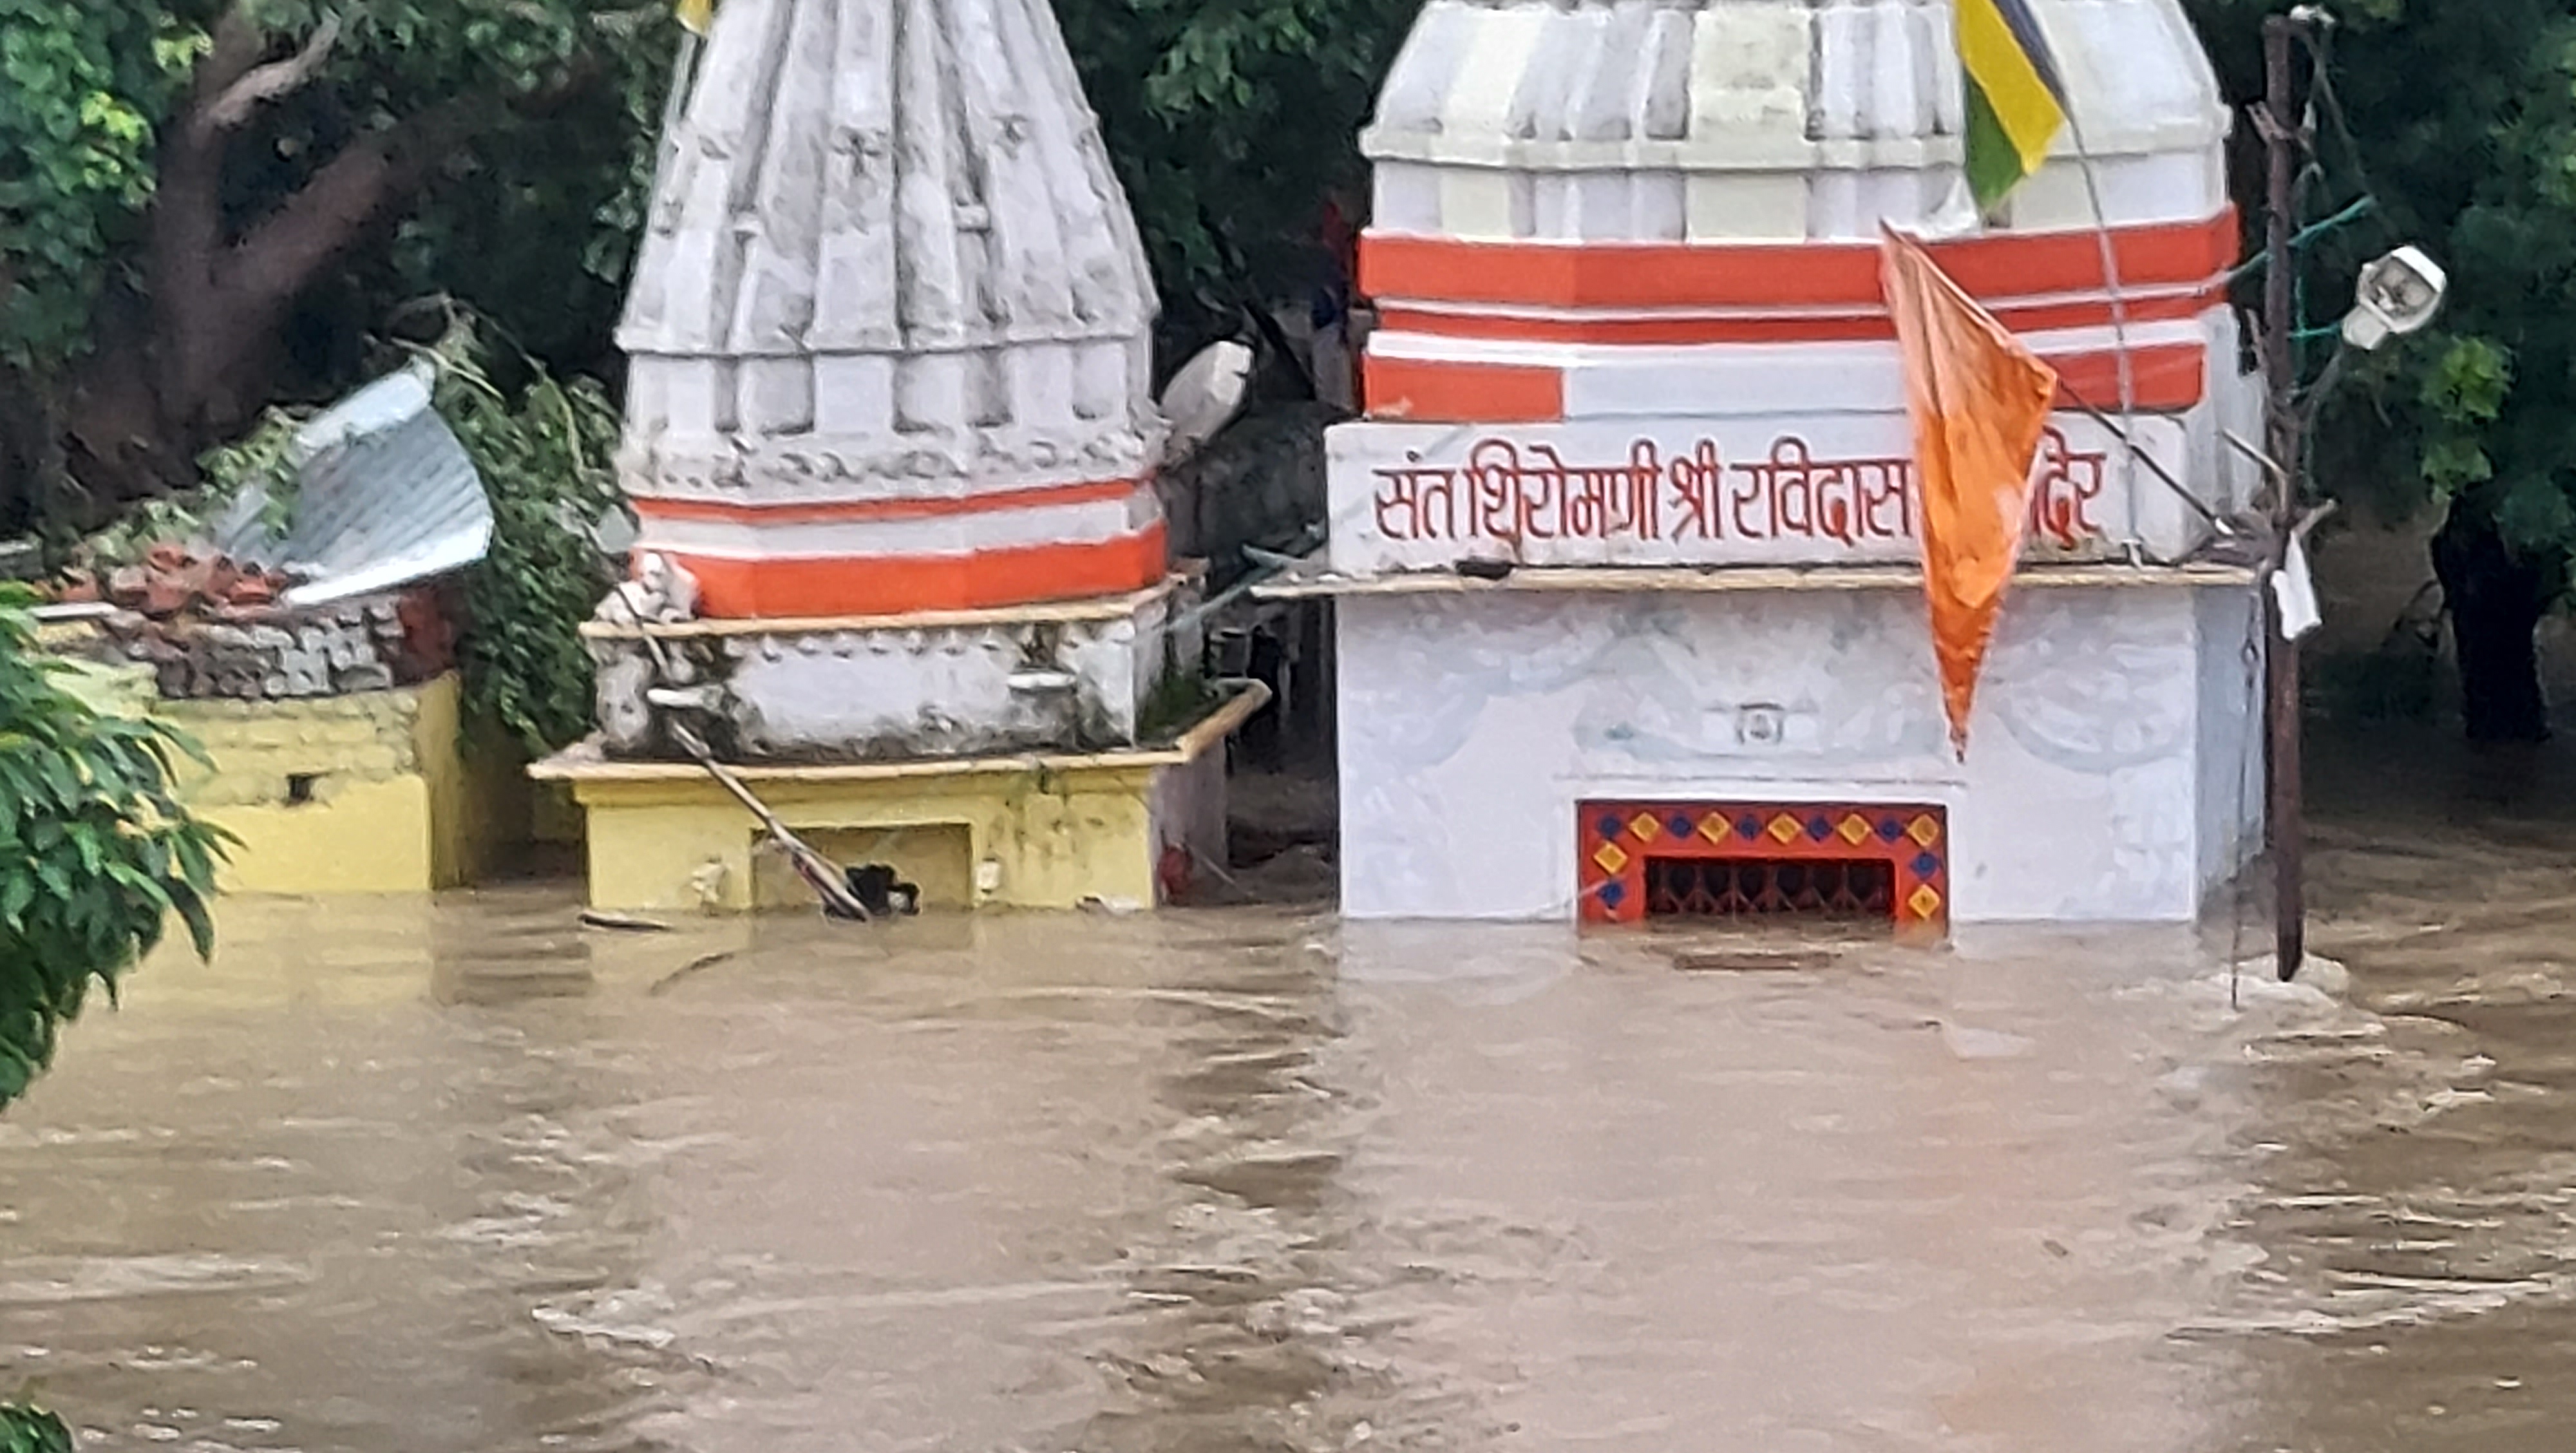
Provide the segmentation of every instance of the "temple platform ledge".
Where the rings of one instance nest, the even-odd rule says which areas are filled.
[[[916,888],[926,911],[978,908],[1072,909],[1089,904],[1145,908],[1187,896],[1191,881],[1225,860],[1225,741],[1271,699],[1266,686],[1222,681],[1215,697],[1184,722],[1134,750],[1051,752],[821,765],[745,764],[733,769],[806,842],[846,868],[882,864]],[[532,778],[568,783],[587,820],[589,902],[601,910],[738,912],[811,907],[811,897],[782,860],[759,847],[761,828],[704,770],[691,763],[610,759],[593,740],[530,767]]]
[[[1207,574],[1204,562],[1183,562],[1182,566],[1157,584],[1124,594],[1009,606],[951,610],[927,610],[888,615],[785,618],[704,618],[675,623],[631,624],[591,621],[580,627],[585,638],[601,641],[680,640],[745,636],[783,636],[936,630],[967,630],[1025,624],[1061,624],[1114,621],[1139,615],[1178,596],[1195,594]]]

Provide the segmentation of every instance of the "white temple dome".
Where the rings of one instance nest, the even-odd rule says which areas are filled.
[[[1964,87],[1949,0],[1428,0],[1393,67],[1362,145],[1373,166],[1374,211],[1360,250],[1360,285],[1377,310],[1362,369],[1368,415],[1383,422],[1597,429],[1602,440],[1678,418],[1814,428],[1818,419],[1903,419],[1905,380],[1879,278],[1882,223],[1926,235],[1937,263],[2060,374],[2060,418],[2126,415],[2163,446],[2203,510],[2229,509],[2255,482],[2224,436],[2259,436],[2260,388],[2244,370],[2226,283],[2243,243],[2225,181],[2229,112],[2179,0],[2028,0],[2048,38],[2074,123],[1993,218],[1978,217],[1963,180]],[[2158,486],[2114,532],[2131,543],[2164,530],[2157,514],[2199,515]]]
[[[2058,372],[2058,423],[2089,428],[2088,414],[2127,417],[2198,505],[2161,486],[2126,490],[2114,544],[2195,539],[2206,509],[2225,514],[2258,483],[2225,436],[2262,434],[2262,388],[2244,371],[2227,278],[2245,242],[2225,184],[2229,111],[2179,0],[2032,0],[2075,120],[1994,216],[1977,216],[1964,181],[1965,88],[1948,0],[1429,0],[1405,41],[1364,139],[1377,199],[1360,247],[1360,288],[1377,309],[1362,371],[1370,421],[1488,427],[1499,449],[1558,427],[1609,453],[1662,427],[1799,435],[1862,419],[1903,434],[1907,385],[1879,276],[1882,224],[1925,235],[1937,263]]]
[[[1910,227],[1933,222],[1960,178],[1964,100],[1950,5],[1934,0],[1429,0],[1397,59],[1362,147],[1376,167],[1375,227],[1383,231],[1503,239],[1681,241],[1874,240],[1881,219]],[[2205,217],[2225,207],[2228,112],[2179,0],[2031,0],[2062,73],[2075,125],[2059,137],[2053,162],[2015,194],[2002,224],[2008,231],[2093,227],[2096,218],[2074,155],[2078,140],[2100,166],[2105,218],[2113,225]]]
[[[701,576],[711,615],[825,615],[989,605],[1136,589],[1163,576],[1162,524],[1149,479],[1162,428],[1148,395],[1154,290],[1135,226],[1046,0],[726,0],[664,159],[619,341],[632,358],[623,477],[643,524],[639,548],[667,553]]]

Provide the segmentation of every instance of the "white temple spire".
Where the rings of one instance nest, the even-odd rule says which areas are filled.
[[[995,604],[1135,589],[1162,577],[1162,528],[1148,479],[1160,428],[1147,393],[1155,294],[1136,229],[1046,0],[725,0],[672,137],[618,340],[633,358],[624,481],[643,521],[643,548],[665,552],[705,579],[711,614],[863,613]]]

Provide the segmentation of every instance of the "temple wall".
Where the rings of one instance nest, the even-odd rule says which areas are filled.
[[[2261,793],[2236,791],[2250,721],[2242,668],[2247,590],[2166,583],[2134,586],[2027,586],[2009,600],[1985,674],[1965,766],[1950,756],[1922,601],[1916,588],[1561,595],[1514,592],[1347,597],[1339,603],[1344,910],[1352,918],[1570,919],[1576,911],[1576,803],[1591,800],[1924,803],[1948,808],[1953,920],[2177,921],[2193,917],[2257,832]]]
[[[2209,590],[2196,593],[2200,735],[2197,747],[2200,881],[2206,892],[2226,884],[2260,852],[2266,790],[2263,736],[2264,671],[2259,652],[2265,636],[2259,599],[2251,593]],[[2245,831],[2230,835],[2230,823],[2247,824]]]

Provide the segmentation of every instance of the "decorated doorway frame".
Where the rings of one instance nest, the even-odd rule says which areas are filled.
[[[1883,865],[1888,877],[1885,909],[1900,934],[1947,933],[1950,912],[1949,839],[1946,808],[1921,803],[1771,803],[1627,799],[1578,803],[1577,847],[1580,919],[1591,924],[1638,923],[1650,918],[1650,868],[1656,864],[1739,864],[1828,869],[1834,865]]]

